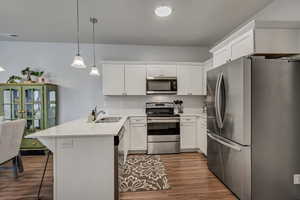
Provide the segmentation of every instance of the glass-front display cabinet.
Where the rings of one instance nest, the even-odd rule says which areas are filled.
[[[57,97],[57,86],[52,84],[34,83],[24,84],[26,83],[21,83],[17,84],[0,84],[0,115],[4,117],[4,120],[8,120],[25,119],[27,121],[25,130],[24,135],[25,136],[34,132],[48,128],[57,125],[57,116],[58,112]],[[21,146],[21,150],[42,150],[46,148],[39,142],[35,139],[27,139],[23,138]]]

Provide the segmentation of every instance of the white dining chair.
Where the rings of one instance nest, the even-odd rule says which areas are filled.
[[[26,120],[22,119],[21,120],[7,121],[1,122],[0,125],[0,164],[1,165],[8,162],[8,161],[12,161],[13,165],[12,167],[2,167],[0,166],[0,170],[2,168],[9,169],[13,169],[14,175],[16,179],[18,176],[18,172],[22,172],[23,171],[23,167],[20,155],[19,153],[26,122]]]

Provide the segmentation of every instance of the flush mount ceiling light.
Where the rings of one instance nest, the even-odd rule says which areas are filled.
[[[83,59],[80,54],[80,50],[79,33],[79,0],[77,0],[77,52],[76,56],[75,56],[72,64],[71,65],[72,67],[77,68],[86,68],[86,66]]]
[[[166,17],[170,15],[171,15],[172,11],[172,8],[168,6],[160,6],[155,9],[155,14],[159,17]]]
[[[93,35],[92,33],[93,45],[93,65],[89,74],[92,76],[100,76],[100,74],[97,67],[96,66],[96,56],[95,41],[95,25],[98,21],[97,18],[95,18],[91,17],[90,19],[90,23],[91,22],[93,26],[92,29],[93,27],[92,31]]]
[[[12,38],[16,38],[20,36],[19,35],[14,33],[0,33],[0,37],[1,36]]]

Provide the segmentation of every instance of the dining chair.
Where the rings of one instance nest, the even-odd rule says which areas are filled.
[[[12,169],[14,174],[14,177],[17,178],[19,172],[23,172],[23,166],[20,154],[20,147],[25,127],[26,121],[27,120],[22,119],[21,120],[7,121],[1,122],[0,125],[0,165],[7,163],[7,162],[12,161],[12,167],[2,167],[0,166],[0,170],[1,168],[8,169]]]

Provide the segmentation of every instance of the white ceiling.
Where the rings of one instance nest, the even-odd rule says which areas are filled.
[[[91,25],[89,22],[89,16],[96,16],[100,21],[96,26],[96,43],[150,45],[209,46],[219,40],[250,17],[274,0],[80,0],[81,42],[91,42]],[[1,0],[0,13],[0,33],[13,33],[20,34],[19,38],[12,40],[51,42],[72,42],[76,40],[75,29],[76,31],[76,0]],[[165,19],[159,18],[154,15],[154,8],[159,5],[170,5],[174,10],[172,15]],[[6,37],[4,37],[0,35],[0,40],[10,40]]]

